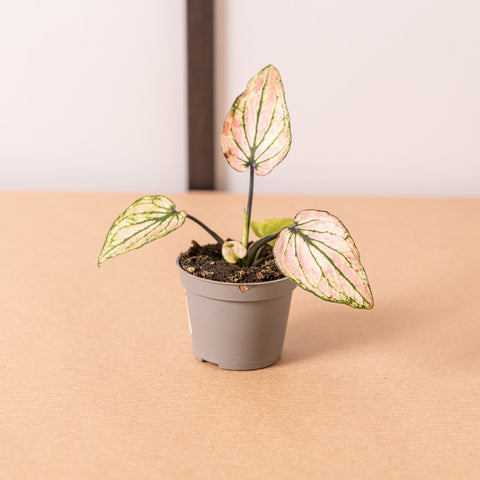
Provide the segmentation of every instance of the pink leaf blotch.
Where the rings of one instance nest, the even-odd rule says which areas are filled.
[[[279,72],[274,66],[269,65],[256,74],[248,83],[246,90],[236,99],[226,118],[222,133],[222,151],[229,165],[237,171],[243,172],[252,164],[256,174],[262,176],[267,174],[284,159],[290,149],[291,139],[290,119],[285,99],[284,89]]]
[[[106,260],[138,248],[152,241],[162,237],[182,226],[185,221],[187,213],[184,211],[176,212],[175,205],[169,198],[161,195],[155,196],[145,196],[137,200],[133,203],[121,214],[117,218],[112,225],[108,233],[101,252],[98,259],[98,266]]]
[[[283,229],[277,238],[274,248],[274,253],[277,265],[282,272],[299,286],[325,300],[338,303],[343,303],[356,308],[369,309],[373,308],[373,298],[366,273],[360,261],[360,255],[349,232],[338,218],[325,211],[315,210],[303,210],[295,216],[293,226]]]

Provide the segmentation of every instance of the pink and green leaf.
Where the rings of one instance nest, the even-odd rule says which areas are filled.
[[[174,203],[167,197],[159,195],[157,196],[145,196],[132,203],[123,213],[119,215],[110,228],[98,260],[98,265],[109,259],[138,248],[170,233],[184,224],[187,215],[185,211],[176,212]]]
[[[291,139],[290,119],[285,99],[284,89],[279,72],[274,66],[269,65],[256,74],[248,83],[245,91],[234,102],[224,124],[222,135],[222,151],[231,167],[240,172],[246,171],[251,164],[254,168],[256,174],[262,176],[267,174],[284,159],[290,149]]]
[[[343,303],[356,308],[371,309],[373,305],[373,298],[366,273],[360,261],[360,255],[349,232],[338,218],[325,211],[313,210],[303,210],[294,217],[294,225],[281,231],[274,246],[274,253],[277,265],[282,272],[299,286],[325,300],[338,303]]]

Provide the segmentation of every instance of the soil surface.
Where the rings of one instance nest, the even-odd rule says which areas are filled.
[[[198,277],[222,282],[237,283],[252,283],[269,281],[283,278],[284,275],[278,269],[272,256],[272,247],[268,244],[262,249],[260,257],[263,261],[257,266],[244,266],[236,264],[230,264],[224,260],[221,254],[221,246],[217,244],[200,245],[193,240],[191,247],[180,256],[180,264],[183,269]]]

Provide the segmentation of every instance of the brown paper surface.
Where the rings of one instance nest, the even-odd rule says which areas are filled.
[[[193,357],[182,288],[174,260],[193,238],[203,243],[210,238],[193,223],[139,250],[106,262],[99,270],[95,261],[112,220],[139,195],[117,194],[0,194],[0,479],[8,479],[348,479],[480,479],[480,253],[480,200],[438,199],[407,200],[284,196],[257,196],[254,201],[254,218],[292,216],[303,208],[325,209],[341,218],[356,241],[377,303],[370,312],[324,302],[298,288],[294,293],[283,355],[276,366],[253,372],[228,372],[198,361]],[[201,192],[172,196],[178,207],[198,216],[223,236],[242,237],[244,196]]]

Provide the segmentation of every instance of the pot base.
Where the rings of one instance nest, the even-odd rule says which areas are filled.
[[[209,363],[218,367],[223,370],[240,371],[245,371],[262,369],[273,365],[279,361],[280,356],[273,360],[269,360],[257,362],[231,363],[224,363],[220,364],[208,361],[198,356],[194,353],[194,356],[203,363]]]

